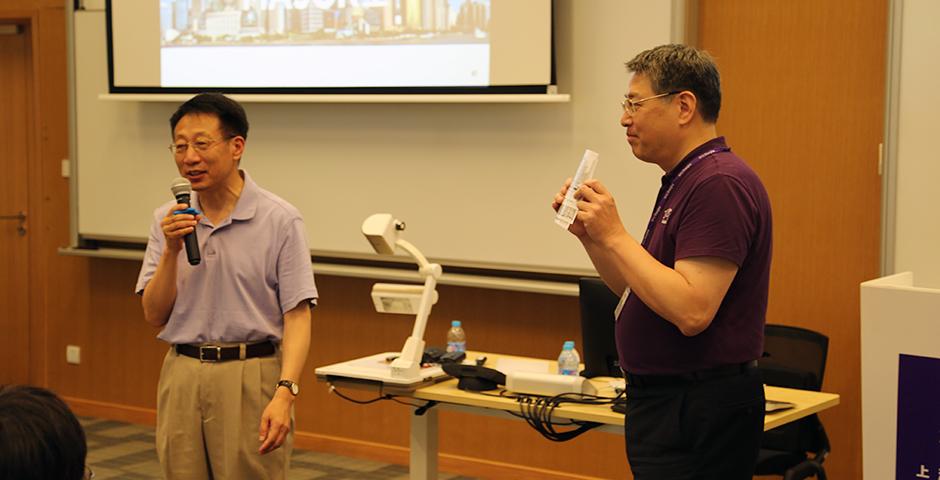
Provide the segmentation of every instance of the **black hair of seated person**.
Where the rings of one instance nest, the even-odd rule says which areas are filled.
[[[84,431],[75,416],[64,402],[52,392],[39,386],[0,386],[0,480],[80,480],[84,477],[87,448]]]

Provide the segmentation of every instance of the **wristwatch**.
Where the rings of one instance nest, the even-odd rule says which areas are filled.
[[[287,387],[293,396],[297,396],[299,393],[299,385],[293,381],[287,380],[281,380],[276,384],[276,388],[281,387]]]

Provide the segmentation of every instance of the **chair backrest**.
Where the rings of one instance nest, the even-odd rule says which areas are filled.
[[[820,391],[822,385],[828,350],[828,337],[817,332],[799,327],[769,324],[765,328],[765,336],[764,357],[759,360],[759,365],[764,375],[765,383],[769,385]]]
[[[589,378],[603,376],[622,377],[615,339],[615,325],[614,312],[619,301],[619,297],[612,292],[601,279],[594,277],[579,278],[579,301],[581,317],[582,345],[582,353],[585,369],[580,375]]]
[[[769,324],[765,328],[765,338],[764,357],[759,360],[759,366],[766,385],[820,391],[822,385],[828,350],[828,337],[817,332],[799,327]],[[827,440],[818,418],[814,415],[766,432],[762,440],[762,448],[798,452],[817,451],[821,448],[828,449]]]

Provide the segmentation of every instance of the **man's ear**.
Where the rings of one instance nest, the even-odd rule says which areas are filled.
[[[697,98],[693,92],[686,90],[676,95],[677,99],[677,105],[679,109],[679,117],[678,117],[680,125],[685,125],[691,122],[697,113]]]
[[[231,139],[231,143],[233,150],[233,157],[239,162],[244,152],[245,146],[245,139],[241,136],[236,136]]]

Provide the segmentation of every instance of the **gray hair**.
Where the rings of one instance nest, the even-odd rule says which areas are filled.
[[[625,64],[628,71],[643,75],[649,79],[655,94],[677,91],[690,91],[697,97],[700,113],[706,122],[717,123],[721,102],[720,76],[713,57],[706,52],[682,44],[667,44],[643,51]]]

